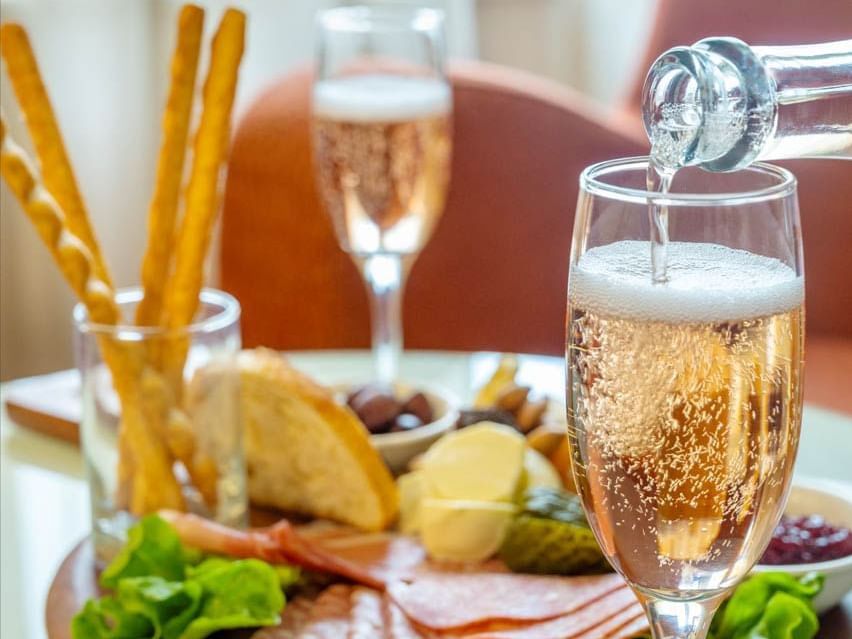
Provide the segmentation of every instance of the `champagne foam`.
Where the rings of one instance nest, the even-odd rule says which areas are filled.
[[[572,306],[605,316],[672,323],[710,323],[741,320],[768,316],[786,312],[802,304],[804,299],[804,279],[779,260],[715,244],[703,243],[669,242],[667,246],[667,283],[654,285],[651,276],[650,242],[641,241],[621,241],[588,250],[571,270],[569,285],[569,298]]]
[[[444,115],[451,110],[451,93],[448,85],[443,81],[431,78],[390,75],[358,75],[322,81],[315,84],[313,92],[313,110],[315,116],[335,120],[362,122],[392,122]]]

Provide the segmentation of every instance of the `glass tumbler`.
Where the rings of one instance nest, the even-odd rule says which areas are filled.
[[[248,515],[243,443],[239,407],[239,373],[234,360],[240,349],[240,305],[231,295],[207,288],[200,293],[199,308],[194,323],[179,329],[129,325],[102,325],[91,322],[83,305],[74,308],[75,354],[81,380],[82,419],[81,440],[90,490],[92,535],[98,562],[108,562],[125,541],[127,529],[141,516],[164,508],[191,511],[231,526],[244,526]],[[123,318],[132,317],[143,294],[138,287],[118,291],[115,299]]]

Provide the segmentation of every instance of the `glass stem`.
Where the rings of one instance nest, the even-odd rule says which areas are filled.
[[[400,355],[402,348],[401,303],[406,273],[406,265],[400,255],[394,254],[380,253],[361,257],[361,267],[363,276],[368,286],[371,302],[372,345],[376,378],[379,384],[391,386],[397,379]]]
[[[685,602],[681,601],[673,601],[648,597],[642,593],[637,593],[647,614],[654,639],[706,639],[713,615],[727,594],[723,592],[714,597],[698,601]]]

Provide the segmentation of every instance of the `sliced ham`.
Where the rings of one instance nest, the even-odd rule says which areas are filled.
[[[609,635],[606,639],[632,639],[638,635],[647,634],[649,630],[647,619],[644,615],[632,621],[618,630],[613,634]]]
[[[303,598],[297,598],[292,601],[288,602],[281,614],[281,622],[276,626],[264,628],[254,633],[251,639],[299,639],[301,632],[308,622],[311,612],[315,604],[314,600]]]
[[[386,624],[386,635],[388,639],[424,639],[424,635],[419,632],[398,605],[385,593],[383,598],[384,608],[384,616]]]
[[[425,572],[414,579],[411,583],[397,582],[388,586],[388,592],[408,617],[421,626],[434,630],[458,629],[489,621],[539,621],[561,616],[583,607],[613,591],[625,588],[624,580],[615,574],[575,577],[558,577],[497,573],[481,573],[459,574]]]
[[[638,621],[644,623],[644,629],[647,630],[647,624],[644,611],[639,603],[635,603],[619,613],[611,617],[603,623],[577,636],[575,639],[610,639],[614,637],[624,629],[630,627]]]
[[[301,630],[298,639],[346,639],[351,628],[352,600],[353,586],[338,584],[328,588],[319,595],[305,625]]]
[[[351,532],[348,534],[326,534],[319,538],[310,537],[310,541],[328,553],[359,567],[379,581],[387,583],[412,577],[416,568],[422,564],[426,558],[426,552],[422,545],[412,537],[387,533],[376,533],[370,534]]]
[[[350,627],[344,639],[384,639],[388,636],[385,630],[385,623],[383,609],[383,598],[381,592],[371,589],[359,587],[353,589],[351,596],[352,605],[350,619]]]
[[[620,588],[570,613],[544,621],[535,622],[504,629],[489,629],[464,635],[465,639],[572,639],[592,630],[597,630],[601,624],[636,604],[636,598],[628,588]],[[607,636],[599,633],[592,635],[599,638]]]
[[[422,550],[415,541],[402,542],[400,537],[389,535],[381,544],[373,542],[365,546],[364,556],[358,561],[346,559],[346,555],[357,556],[360,550],[352,545],[346,553],[327,549],[323,544],[347,538],[345,536],[327,533],[321,537],[301,534],[286,518],[269,527],[243,531],[230,528],[191,514],[164,511],[159,514],[172,524],[184,544],[207,552],[237,557],[254,557],[273,563],[292,563],[309,569],[338,575],[370,587],[383,589],[389,579],[405,572],[413,562],[422,560]],[[405,570],[397,570],[397,566],[406,566]]]

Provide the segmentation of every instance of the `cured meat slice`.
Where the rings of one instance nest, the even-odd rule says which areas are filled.
[[[628,588],[621,588],[568,614],[543,621],[507,629],[483,631],[465,635],[465,639],[572,639],[592,631],[592,636],[601,639],[607,636],[600,628],[601,624],[635,605],[637,600]]]
[[[567,614],[585,606],[611,592],[625,587],[624,579],[614,574],[576,577],[558,577],[497,573],[481,573],[459,574],[423,572],[410,583],[396,582],[388,586],[388,592],[409,618],[421,626],[435,630],[461,628],[488,621],[540,621]]]
[[[315,601],[305,625],[297,636],[298,639],[346,639],[352,626],[351,621],[353,603],[352,598],[353,586],[339,584],[331,586],[321,593]]]
[[[254,633],[250,639],[297,639],[307,623],[315,601],[305,598],[297,598],[287,603],[281,615],[281,621],[277,626],[264,628]]]
[[[579,635],[575,639],[608,639],[615,636],[619,632],[630,624],[639,621],[645,621],[645,614],[642,608],[638,603],[637,602],[608,619],[601,624],[590,629]],[[647,623],[645,623],[645,629],[647,629]]]
[[[607,639],[632,639],[638,635],[647,634],[649,629],[647,619],[643,614],[641,617],[631,622],[619,629],[613,634],[607,637]]]
[[[386,594],[384,596],[384,617],[386,625],[386,636],[390,639],[423,639],[423,635],[417,630],[399,606]]]
[[[255,557],[273,563],[293,563],[309,569],[335,574],[377,589],[384,588],[385,582],[360,565],[350,562],[323,548],[320,544],[300,535],[286,518],[270,527],[245,531],[230,528],[191,514],[161,510],[160,515],[172,524],[184,544],[207,552],[236,557]]]
[[[356,565],[377,580],[386,583],[411,577],[418,566],[424,562],[426,553],[422,545],[412,537],[385,533],[366,534],[360,533],[345,535],[327,533],[319,538],[309,538],[312,544],[350,564]]]
[[[384,629],[385,624],[383,616],[383,598],[381,593],[372,589],[360,587],[354,589],[351,596],[352,603],[350,621],[350,627],[345,639],[381,639],[388,636]]]

